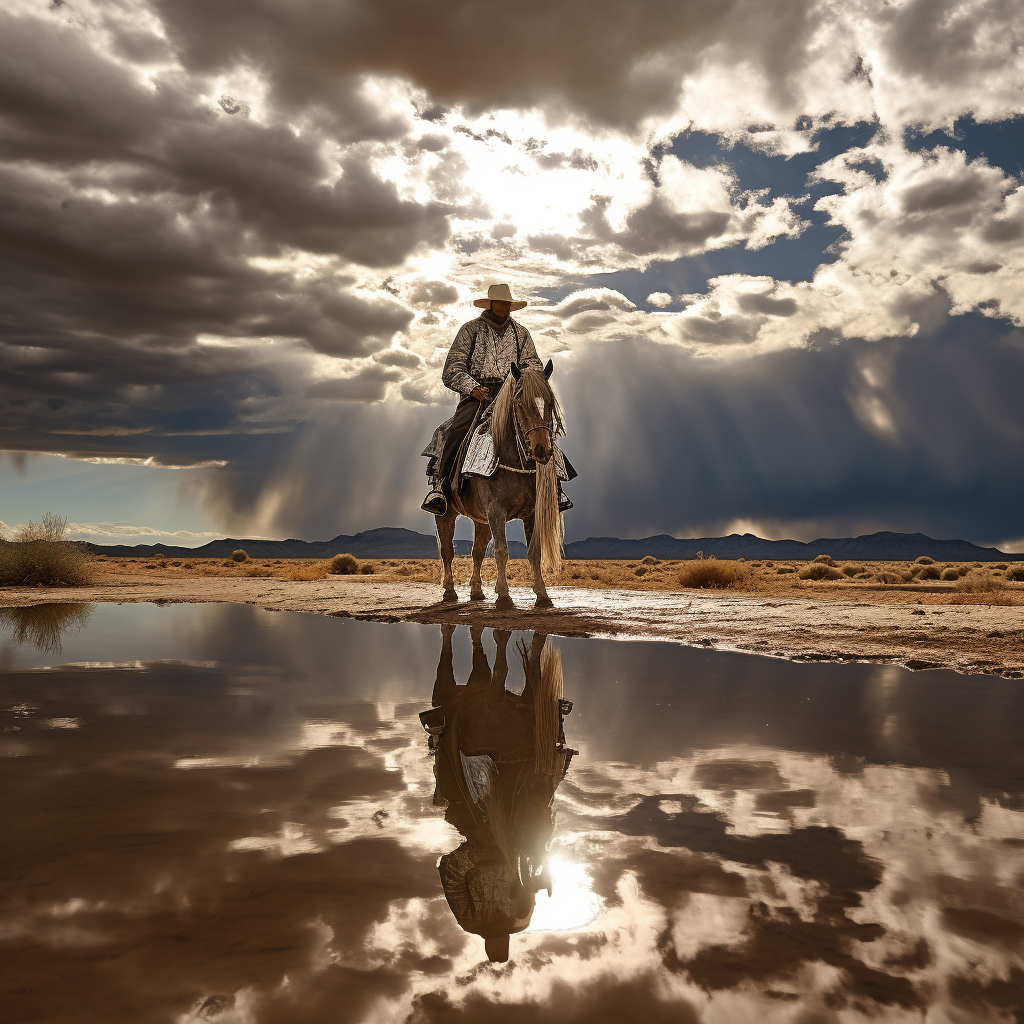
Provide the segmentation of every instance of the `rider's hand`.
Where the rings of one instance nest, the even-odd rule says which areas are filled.
[[[487,403],[490,399],[490,394],[489,389],[483,386],[477,386],[471,393],[472,397],[483,403]]]

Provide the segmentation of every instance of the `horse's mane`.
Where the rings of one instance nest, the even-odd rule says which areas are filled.
[[[531,368],[523,368],[518,383],[510,372],[492,404],[490,431],[496,450],[500,452],[504,441],[508,437],[513,421],[513,408],[518,387],[524,402],[532,407],[537,398],[541,398],[546,405],[550,404],[553,411],[555,434],[564,432],[561,408],[551,388],[548,378],[542,371]]]

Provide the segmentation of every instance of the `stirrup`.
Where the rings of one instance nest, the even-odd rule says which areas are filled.
[[[447,500],[442,492],[438,489],[434,489],[429,493],[421,504],[421,509],[436,516],[442,516],[446,514],[448,510],[448,505]]]

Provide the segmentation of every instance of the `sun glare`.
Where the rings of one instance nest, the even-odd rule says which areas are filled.
[[[549,864],[553,879],[552,896],[543,890],[537,894],[535,910],[528,931],[570,931],[584,928],[592,923],[601,909],[601,900],[592,890],[592,879],[583,865],[555,856],[550,859]]]

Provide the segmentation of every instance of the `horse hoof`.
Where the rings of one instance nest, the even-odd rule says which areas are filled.
[[[471,601],[479,601],[484,600],[485,596],[482,589],[476,589],[471,591],[470,598]]]
[[[553,602],[549,597],[537,597],[534,607],[536,609],[546,609],[554,607]]]
[[[453,589],[445,589],[443,595],[443,602],[458,602],[458,597],[457,592]]]
[[[495,610],[504,612],[515,610],[515,605],[510,596],[506,595],[498,598],[495,603]]]

